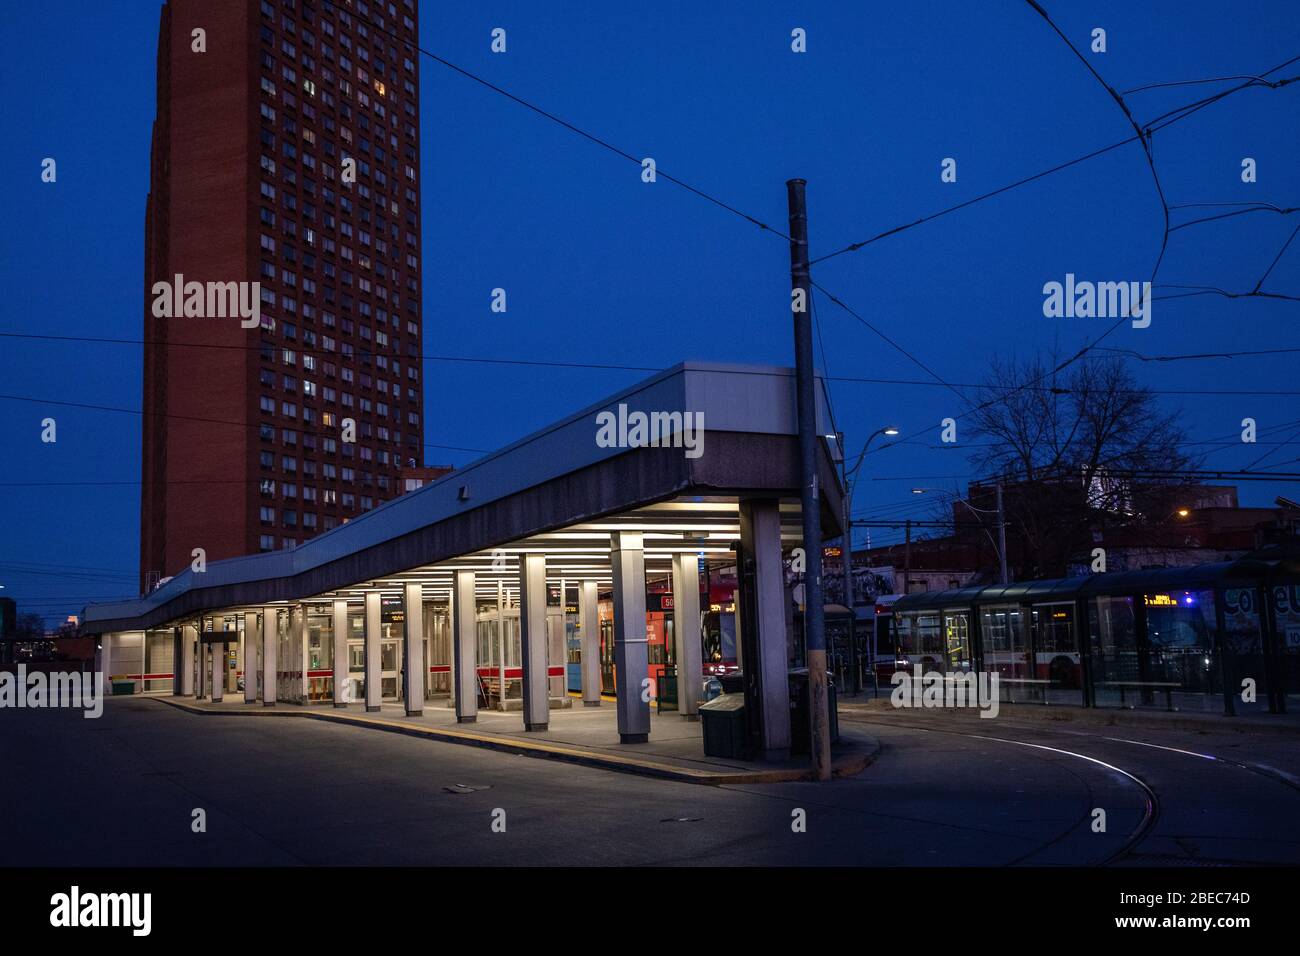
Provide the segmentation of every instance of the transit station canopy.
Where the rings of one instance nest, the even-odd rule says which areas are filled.
[[[647,571],[667,570],[673,553],[688,551],[724,558],[739,535],[738,504],[742,498],[781,499],[781,537],[785,547],[801,544],[794,370],[778,367],[683,363],[653,376],[430,483],[390,501],[292,549],[210,562],[202,572],[187,568],[142,599],[87,605],[83,630],[98,634],[172,626],[199,615],[227,609],[341,599],[360,601],[366,590],[397,594],[405,583],[422,582],[434,590],[449,589],[456,568],[474,568],[484,587],[496,588],[494,576],[517,583],[520,553],[546,553],[548,579],[610,581],[609,533],[619,530],[644,531]],[[702,413],[701,453],[695,458],[682,447],[605,447],[597,440],[600,412],[617,418],[637,413]],[[842,490],[836,466],[842,453],[829,420],[824,382],[817,382],[818,471],[824,536],[838,536]]]

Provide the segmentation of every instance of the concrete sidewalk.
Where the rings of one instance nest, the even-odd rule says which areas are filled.
[[[400,704],[386,703],[378,714],[367,714],[359,703],[340,709],[328,704],[298,705],[284,702],[274,707],[245,703],[241,695],[229,695],[220,703],[183,697],[161,696],[146,698],[198,715],[264,719],[297,717],[349,724],[365,728],[418,736],[441,742],[481,747],[513,754],[564,761],[597,768],[706,785],[773,783],[810,779],[809,758],[805,754],[780,763],[734,760],[703,755],[702,724],[671,713],[651,716],[650,740],[643,744],[619,744],[614,706],[552,710],[547,732],[524,732],[521,713],[480,710],[476,724],[456,724],[454,711],[438,702],[427,704],[422,716],[408,718]],[[835,776],[849,776],[865,770],[880,748],[877,739],[862,729],[840,727],[840,741],[833,749]]]

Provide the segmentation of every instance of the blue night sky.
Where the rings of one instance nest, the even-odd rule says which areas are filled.
[[[1041,17],[1021,0],[884,3],[474,3],[422,3],[422,45],[784,232],[786,178],[807,178],[813,257],[1000,187],[1133,134],[1123,113]],[[427,59],[421,61],[425,351],[428,355],[665,367],[684,359],[783,364],[792,361],[787,244],[665,180],[644,185],[638,167]],[[141,338],[143,230],[159,4],[156,0],[51,0],[2,4],[4,173],[4,333]],[[1071,272],[1088,279],[1148,279],[1164,232],[1161,206],[1141,147],[1136,143],[815,267],[813,277],[951,383],[980,382],[989,357],[1074,350],[1103,331],[1105,319],[1045,319],[1041,285]],[[0,582],[23,609],[60,619],[90,599],[136,593],[140,459],[139,416],[0,398]],[[1112,87],[1259,73],[1300,54],[1300,5],[1279,2],[1046,2],[1069,40],[1086,52],[1093,26],[1108,30],[1108,53],[1084,54]],[[1276,90],[1249,88],[1155,135],[1155,159],[1169,203],[1257,201],[1300,206],[1300,83]],[[642,372],[430,361],[426,366],[427,443],[491,450],[645,376]],[[907,442],[868,456],[854,506],[862,513],[928,517],[934,502],[909,496],[910,487],[959,488],[974,474],[963,447],[937,447],[937,422],[963,408],[944,386],[833,383],[836,417],[854,449],[880,424],[898,423]],[[1297,302],[1205,296],[1156,302],[1150,329],[1119,328],[1105,345],[1154,355],[1300,347]],[[139,346],[0,338],[0,394],[138,409],[142,402]],[[1257,212],[1173,233],[1158,282],[1250,290],[1296,226],[1298,217]],[[1248,415],[1275,441],[1300,438],[1300,402],[1295,397],[1164,395],[1194,440],[1231,439]],[[1140,381],[1158,390],[1295,389],[1298,354],[1135,365]],[[817,311],[829,375],[918,380],[929,377],[851,317],[820,296]],[[1262,468],[1297,471],[1295,443],[1277,446],[1207,445],[1206,468],[1240,469],[1272,449]],[[1155,89],[1127,97],[1139,118],[1150,118],[1230,84]],[[1300,296],[1300,239],[1275,267],[1264,289]],[[1297,488],[1280,482],[1241,484],[1243,504],[1265,505]],[[475,452],[428,447],[428,463],[466,464]],[[490,291],[501,286],[510,296],[506,315],[490,312]],[[508,30],[508,54],[489,52],[492,28]],[[57,158],[58,184],[40,182],[40,160]],[[40,442],[40,420],[57,418],[58,443]],[[940,182],[942,158],[958,159],[958,182]],[[1241,183],[1241,159],[1258,161],[1258,183]],[[792,28],[807,30],[808,53],[790,52]]]

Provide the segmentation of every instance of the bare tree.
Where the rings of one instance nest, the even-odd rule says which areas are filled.
[[[980,473],[1003,482],[1009,546],[1027,576],[1062,574],[1071,556],[1090,547],[1092,532],[1105,527],[1137,524],[1166,516],[1148,514],[1151,502],[1167,500],[1169,488],[1185,481],[1164,476],[1185,472],[1196,463],[1180,450],[1186,439],[1176,411],[1162,410],[1151,390],[1139,385],[1120,358],[1087,356],[1056,374],[1056,356],[1040,356],[1025,362],[993,362],[985,385],[978,392],[971,415],[974,437],[985,444],[970,459]],[[990,495],[979,495],[978,507],[989,508]]]
[[[15,639],[26,641],[43,639],[45,632],[45,622],[41,615],[31,612],[18,614],[15,624],[14,633]]]

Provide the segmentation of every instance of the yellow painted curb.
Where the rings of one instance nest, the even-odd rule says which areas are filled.
[[[448,728],[433,728],[334,710],[310,711],[295,708],[272,709],[260,704],[248,709],[216,710],[197,706],[173,697],[150,698],[191,714],[203,716],[270,717],[296,717],[348,724],[421,737],[447,743],[475,746],[511,753],[559,760],[597,768],[705,785],[730,785],[787,782],[810,779],[811,771],[795,769],[764,771],[712,772],[587,750],[559,744],[518,740]],[[851,776],[864,770],[874,759],[874,751],[843,755],[834,763],[834,776]]]

